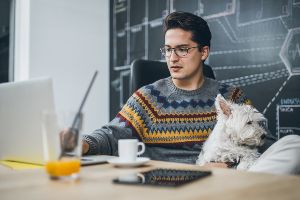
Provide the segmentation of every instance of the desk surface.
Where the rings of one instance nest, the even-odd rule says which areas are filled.
[[[116,168],[109,164],[106,164],[83,167],[81,171],[81,179],[77,182],[69,183],[50,180],[43,169],[16,171],[0,166],[0,200],[38,199],[70,199],[74,200],[79,199],[99,199],[116,200],[120,199],[129,200],[141,199],[145,200],[170,199],[174,200],[201,199],[220,199],[224,200],[229,199],[231,200],[236,199],[270,199],[275,200],[300,199],[300,177],[296,176],[284,176],[245,172],[227,169],[212,169],[213,175],[178,188],[171,188],[147,186],[117,185],[112,183],[112,179],[119,175],[131,173],[137,171],[145,171],[154,168],[160,167],[182,169],[204,169],[198,166],[155,161],[151,161],[147,166],[127,169],[123,168]]]

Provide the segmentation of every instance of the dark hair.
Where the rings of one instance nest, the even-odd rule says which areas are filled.
[[[164,20],[164,34],[170,29],[180,28],[186,31],[190,31],[192,32],[192,36],[191,40],[195,42],[199,45],[203,47],[204,46],[209,46],[210,48],[211,33],[207,23],[205,20],[198,16],[190,13],[177,11],[177,12],[170,13]]]

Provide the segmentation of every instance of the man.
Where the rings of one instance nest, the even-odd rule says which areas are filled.
[[[107,125],[95,131],[90,135],[84,136],[83,149],[83,154],[100,154],[117,155],[118,151],[118,140],[128,138],[136,138],[146,144],[146,150],[143,155],[152,159],[185,163],[195,163],[199,154],[203,143],[208,137],[213,128],[216,123],[216,113],[214,105],[215,97],[220,93],[226,98],[238,103],[249,103],[249,101],[240,89],[219,83],[215,80],[204,77],[202,69],[203,65],[209,54],[211,35],[208,25],[203,19],[193,14],[181,12],[175,12],[168,15],[164,21],[165,45],[161,49],[162,54],[165,56],[170,73],[170,77],[156,81],[152,84],[142,87],[132,95],[122,109],[112,121]],[[215,163],[211,166],[227,167],[226,163]],[[299,137],[295,139],[300,141]]]

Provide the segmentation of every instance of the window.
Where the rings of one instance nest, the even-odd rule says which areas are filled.
[[[10,55],[12,43],[11,45],[10,43],[13,34],[11,30],[13,30],[11,25],[13,20],[11,18],[13,15],[12,10],[13,12],[13,0],[1,0],[0,3],[0,83],[7,82],[13,79],[11,74],[10,76],[10,72],[12,75],[12,64],[10,61]]]

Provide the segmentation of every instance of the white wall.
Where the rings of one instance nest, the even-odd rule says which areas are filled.
[[[57,110],[77,109],[82,99],[95,70],[99,71],[98,76],[85,105],[83,110],[85,115],[84,128],[84,133],[89,133],[93,130],[108,122],[109,118],[109,0],[17,0],[16,19],[16,47],[15,74],[15,80],[28,79],[43,76],[49,76],[53,78],[54,84],[54,91]],[[28,24],[27,29],[18,25],[18,21],[23,21],[23,25]],[[28,42],[20,45],[20,36],[24,42],[24,35]],[[27,5],[21,5],[28,1]]]

